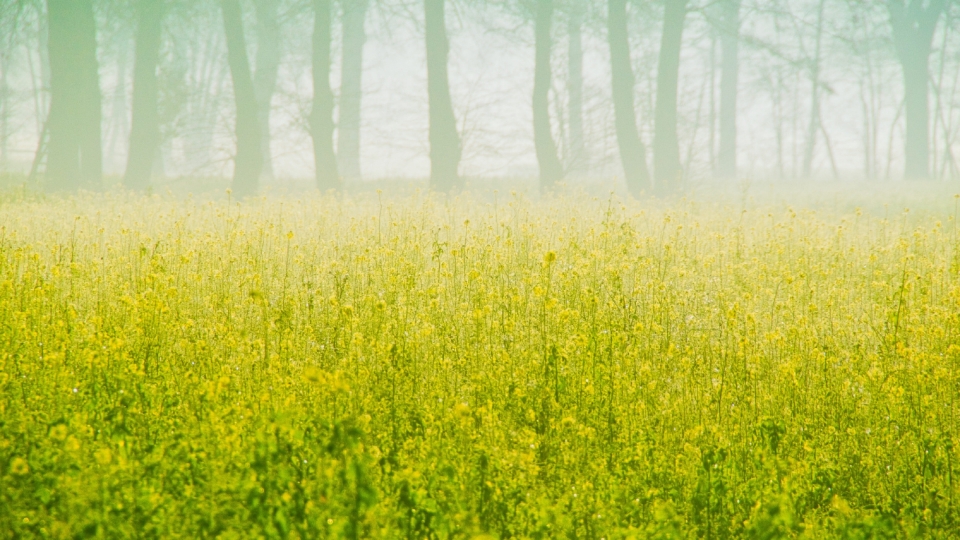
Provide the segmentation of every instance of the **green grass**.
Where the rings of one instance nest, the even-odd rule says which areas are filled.
[[[960,405],[960,254],[953,205],[936,202],[923,212],[793,210],[782,204],[637,203],[567,196],[530,203],[519,197],[438,199],[415,194],[390,202],[369,194],[354,197],[260,200],[246,203],[93,195],[62,199],[10,195],[0,206],[0,538],[819,538],[954,537],[960,528]]]

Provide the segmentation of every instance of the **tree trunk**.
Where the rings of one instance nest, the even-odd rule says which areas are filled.
[[[717,166],[717,175],[722,178],[735,178],[737,174],[737,110],[739,63],[740,0],[724,0],[721,6],[722,10],[721,45],[722,52],[721,69],[719,135],[719,148]]]
[[[163,0],[141,0],[138,4],[138,26],[136,39],[131,130],[127,165],[123,183],[128,189],[145,190],[149,185],[160,140],[158,109],[158,98],[157,67],[162,34]]]
[[[339,112],[338,141],[337,147],[339,168],[344,178],[357,179],[361,178],[360,156],[363,50],[366,39],[365,23],[369,0],[345,0],[343,5],[341,82]]]
[[[91,0],[48,0],[49,34],[49,56],[51,76],[51,101],[49,119],[49,151],[47,165],[47,188],[54,190],[66,190],[99,187],[102,174],[101,135],[101,100],[96,49],[96,28]]]
[[[49,94],[51,87],[51,79],[49,55],[49,17],[42,16],[43,6],[38,6],[37,36],[39,56],[39,78],[40,84],[39,91],[35,94],[36,121],[38,132],[45,132],[49,116]]]
[[[9,110],[9,93],[7,78],[9,62],[8,58],[9,54],[7,50],[0,51],[0,172],[5,171],[8,163],[8,142],[9,130],[8,126]]]
[[[260,128],[256,93],[253,84],[244,35],[241,8],[238,0],[221,0],[227,47],[227,54],[233,85],[236,108],[236,153],[234,175],[232,185],[233,192],[238,198],[254,194],[258,188],[262,165],[262,154],[260,148]]]
[[[111,124],[104,135],[105,145],[103,149],[104,159],[104,169],[109,170],[118,168],[117,163],[118,146],[129,141],[130,120],[128,119],[127,84],[130,52],[128,47],[121,47],[117,54],[116,75],[110,114],[109,116]],[[116,39],[129,42],[128,36],[125,32],[118,35]]]
[[[568,22],[568,90],[569,142],[568,155],[566,160],[568,170],[581,172],[587,170],[587,162],[583,131],[583,51],[582,40],[583,6],[581,1],[575,1],[572,6]]]
[[[904,176],[908,179],[929,179],[929,129],[928,66],[933,36],[939,19],[945,8],[946,0],[932,0],[924,6],[923,0],[887,0],[887,6],[890,14],[894,45],[903,70],[904,84],[904,100],[906,119],[905,150],[905,165]]]
[[[677,102],[679,69],[683,27],[686,13],[687,0],[667,0],[665,6],[664,24],[658,63],[654,137],[654,173],[656,191],[662,194],[678,190],[682,179],[677,128]]]
[[[533,99],[533,123],[535,148],[540,170],[540,185],[543,190],[551,189],[563,176],[563,170],[552,135],[549,111],[549,92],[551,84],[551,31],[553,12],[553,0],[537,0],[535,27],[535,69]]]
[[[314,96],[311,124],[315,161],[315,171],[317,186],[320,190],[340,189],[340,180],[336,157],[333,147],[333,136],[334,126],[333,119],[334,97],[329,83],[331,68],[331,0],[314,0],[313,56],[312,61]]]
[[[639,136],[636,124],[636,115],[634,107],[634,87],[635,81],[630,56],[630,49],[627,30],[626,0],[608,0],[608,37],[611,61],[612,93],[614,107],[616,135],[627,186],[630,193],[636,196],[651,186],[646,159],[646,149]]]
[[[812,171],[812,164],[821,121],[820,112],[820,80],[822,49],[822,35],[825,0],[819,0],[817,23],[815,31],[814,55],[810,66],[811,100],[807,135],[805,144],[802,174],[803,178],[810,178]]]
[[[214,127],[221,112],[221,102],[226,99],[224,89],[224,81],[228,77],[229,67],[225,69],[221,60],[224,44],[217,32],[212,32],[205,36],[202,36],[184,52],[188,69],[192,72],[188,77],[192,82],[188,90],[184,115],[184,164],[189,174],[201,174],[209,170],[214,138]]]
[[[875,180],[879,178],[880,167],[878,162],[879,136],[878,108],[877,104],[884,90],[875,83],[874,68],[874,51],[868,47],[861,51],[859,57],[862,68],[859,72],[858,82],[863,122],[863,168],[865,180]],[[872,29],[865,11],[861,8],[854,12],[863,31],[869,36]]]
[[[445,23],[445,0],[424,0],[425,10],[425,34],[428,80],[429,118],[429,133],[431,168],[430,184],[432,188],[441,191],[447,191],[463,186],[458,172],[461,155],[460,139],[457,129],[450,92],[448,74],[448,64],[449,46]]]
[[[905,142],[905,169],[904,176],[908,179],[929,179],[929,133],[928,56],[917,57],[914,62],[903,65],[905,89],[904,96],[906,125]]]
[[[260,131],[260,145],[262,157],[262,165],[261,178],[272,179],[274,174],[271,150],[270,118],[272,97],[275,90],[281,54],[280,45],[281,36],[278,15],[279,0],[255,0],[257,41],[256,64],[253,82],[257,98],[258,116]]]

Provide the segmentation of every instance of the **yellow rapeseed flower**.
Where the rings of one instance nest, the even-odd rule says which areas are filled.
[[[112,460],[112,451],[108,448],[103,448],[98,450],[94,453],[94,457],[97,462],[101,465],[108,465]]]
[[[68,431],[66,425],[62,424],[58,424],[52,428],[49,433],[50,438],[57,441],[62,441],[67,437]]]
[[[10,473],[16,476],[24,476],[30,472],[30,468],[28,464],[27,460],[21,457],[16,457],[11,461],[10,468]]]
[[[313,366],[309,366],[303,369],[303,375],[306,380],[314,384],[322,384],[326,379],[325,375],[323,371]]]

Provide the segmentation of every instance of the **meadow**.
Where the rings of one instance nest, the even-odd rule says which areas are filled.
[[[58,198],[7,195],[0,203],[0,538],[955,538],[960,524],[960,321],[960,256],[954,199],[920,208],[844,205],[815,209],[772,203],[672,202],[566,195],[531,201],[517,195],[444,197],[412,193],[398,198],[368,195],[280,197],[243,202],[162,196],[86,195]]]

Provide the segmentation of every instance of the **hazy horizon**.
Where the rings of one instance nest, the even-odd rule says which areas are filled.
[[[763,182],[812,178],[843,181],[898,180],[904,176],[904,85],[886,5],[837,0],[741,1],[736,119],[736,178]],[[449,85],[462,151],[459,174],[472,178],[534,178],[538,173],[531,104],[534,81],[534,27],[530,3],[457,0],[448,2],[446,20],[450,43]],[[234,170],[236,112],[219,2],[169,3],[164,16],[158,71],[161,141],[153,175],[159,185],[164,177],[230,177]],[[409,0],[383,0],[370,3],[364,23],[360,148],[361,180],[416,179],[430,176],[427,85],[422,6]],[[623,175],[615,127],[605,1],[557,2],[551,29],[550,127],[569,185],[584,179],[621,179]],[[0,10],[0,26],[6,36],[0,44],[0,147],[0,172],[29,173],[50,99],[45,4],[37,0],[6,0]],[[689,2],[683,28],[676,117],[681,173],[689,183],[706,183],[718,175],[723,29],[719,2]],[[272,0],[280,30],[275,87],[270,98],[269,131],[274,174],[278,181],[311,178],[315,168],[308,118],[311,107],[311,11],[309,1]],[[137,16],[135,4],[106,0],[94,1],[100,97],[103,175],[122,176],[127,165],[132,104]],[[960,32],[960,12],[949,1],[932,38],[928,116],[930,177],[953,180],[960,176],[952,154],[960,128]],[[657,72],[663,24],[663,2],[634,1],[627,8],[637,130],[651,164],[654,160]],[[582,8],[582,157],[573,156],[570,117],[570,14],[573,5]],[[343,51],[342,2],[332,2],[330,85],[335,96],[333,140],[337,146]],[[262,36],[253,2],[241,2],[249,63],[255,72]]]

